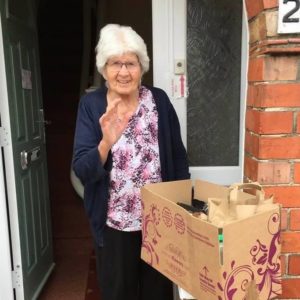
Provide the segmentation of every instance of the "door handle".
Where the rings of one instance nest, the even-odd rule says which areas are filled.
[[[20,154],[20,158],[21,164],[22,169],[25,170],[28,168],[31,163],[32,162],[38,160],[40,156],[40,147],[37,147],[30,150],[31,151],[27,151],[23,150]]]
[[[48,120],[44,120],[42,121],[36,121],[36,123],[42,123],[46,125],[51,125],[52,123],[52,121]]]
[[[48,125],[52,124],[52,121],[48,120],[45,120],[44,117],[44,111],[43,109],[39,109],[39,120],[35,122],[40,123],[42,123],[46,125]]]

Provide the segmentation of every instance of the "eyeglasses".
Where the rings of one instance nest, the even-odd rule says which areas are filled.
[[[123,62],[125,63],[118,61],[111,61],[113,62],[108,62],[107,65],[111,70],[115,72],[119,72],[122,68],[124,64],[126,68],[130,73],[137,70],[139,66],[139,62],[133,62],[135,61],[129,62]]]

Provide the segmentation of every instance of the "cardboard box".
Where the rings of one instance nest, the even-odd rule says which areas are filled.
[[[251,217],[233,222],[224,226],[221,230],[223,235],[223,243],[219,243],[220,229],[216,226],[193,216],[175,203],[180,202],[191,204],[193,182],[188,180],[170,182],[146,185],[142,189],[143,211],[143,241],[141,258],[196,298],[200,300],[223,300],[227,299],[236,300],[247,299],[264,300],[271,299],[281,294],[280,242],[279,238],[280,228],[280,206],[276,205],[267,211],[258,213]],[[211,197],[222,198],[227,202],[228,188],[196,179],[194,186],[194,198],[205,200]],[[239,192],[239,197],[247,199],[254,196],[243,192]]]

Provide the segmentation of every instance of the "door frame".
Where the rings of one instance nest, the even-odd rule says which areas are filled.
[[[22,273],[21,266],[21,251],[19,233],[19,228],[17,202],[17,198],[15,186],[15,177],[12,145],[11,140],[11,131],[8,98],[7,81],[5,67],[4,47],[2,29],[2,24],[1,13],[0,16],[0,100],[0,112],[2,128],[5,133],[5,137],[6,141],[3,147],[6,183],[4,180],[4,175],[3,162],[1,157],[0,174],[0,200],[1,198],[0,212],[1,216],[0,221],[0,226],[3,230],[0,235],[0,240],[1,244],[5,250],[0,256],[0,263],[1,269],[0,282],[1,290],[4,294],[6,300],[14,299],[13,294],[13,288],[15,291],[16,299],[24,299],[24,294]],[[5,204],[9,202],[9,207]],[[5,191],[5,182],[6,184],[6,194]],[[11,265],[11,261],[13,261],[13,266]]]
[[[174,107],[178,115],[181,126],[181,133],[185,147],[187,144],[187,131],[186,127],[187,121],[187,97],[175,98],[173,95],[174,59],[182,59],[186,61],[186,13],[187,9],[186,4],[186,0],[152,0],[153,47],[153,81],[154,85],[163,89],[167,92]],[[247,87],[248,83],[247,78],[249,45],[248,47],[249,34],[245,2],[243,1],[242,38],[241,57],[241,78],[240,101],[239,161],[238,166],[190,167],[190,171],[192,178],[200,177],[205,180],[227,185],[235,182],[239,182],[243,180],[244,168],[244,147],[245,125],[245,117],[247,94]],[[177,43],[179,36],[182,40]]]

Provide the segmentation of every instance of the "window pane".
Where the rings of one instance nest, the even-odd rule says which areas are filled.
[[[238,165],[239,155],[239,132],[241,63],[242,1],[222,0],[187,0],[187,68],[189,88],[189,95],[187,101],[187,148],[191,166],[231,166]]]

